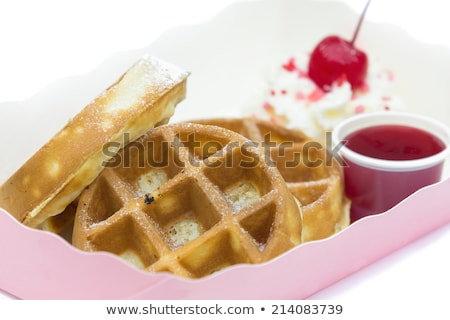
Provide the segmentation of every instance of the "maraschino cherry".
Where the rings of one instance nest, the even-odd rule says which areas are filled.
[[[355,89],[363,86],[367,74],[368,64],[368,60],[366,54],[355,47],[354,43],[358,33],[366,11],[371,1],[368,0],[364,9],[361,15],[351,42],[334,35],[326,37],[316,46],[311,55],[308,67],[308,75],[323,91],[330,91],[333,82],[344,77],[351,85],[353,89]]]

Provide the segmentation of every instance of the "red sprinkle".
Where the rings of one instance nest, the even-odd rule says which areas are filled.
[[[304,93],[300,91],[298,91],[295,95],[295,99],[300,100],[304,100],[306,97]]]
[[[274,109],[272,105],[270,103],[266,102],[263,104],[263,109],[267,111],[272,111]]]
[[[283,89],[280,91],[282,95],[286,95],[287,94],[287,90]]]
[[[308,100],[314,102],[318,101],[319,100],[325,95],[324,91],[319,88],[316,88],[315,90],[311,92],[308,96]]]
[[[288,62],[282,65],[282,66],[286,71],[291,72],[295,71],[297,68],[295,64],[295,60],[292,56],[288,61]]]
[[[384,110],[389,111],[391,109],[389,105],[385,105],[384,108]]]
[[[298,70],[298,77],[301,78],[307,78],[309,77],[307,72],[306,72],[303,70]]]
[[[270,93],[273,97],[276,93],[275,90],[271,90]]]
[[[394,73],[390,70],[382,70],[381,72],[377,74],[377,78],[383,78],[385,74],[386,76],[386,78],[390,81],[394,81]]]
[[[388,80],[393,81],[394,79],[394,73],[390,70],[386,70],[387,75],[388,79]]]
[[[365,109],[363,105],[359,105],[355,107],[354,112],[357,114],[363,113],[365,110]]]
[[[361,86],[360,88],[362,92],[366,93],[370,91],[370,87],[369,86],[365,81]]]

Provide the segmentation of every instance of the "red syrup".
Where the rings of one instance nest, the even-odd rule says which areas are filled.
[[[355,163],[344,157],[346,164],[344,171],[345,187],[347,196],[352,200],[351,211],[351,218],[353,222],[365,216],[384,212],[392,207],[419,189],[439,181],[442,173],[443,163],[409,172],[394,171],[370,168]],[[434,155],[445,149],[445,144],[438,138],[431,134],[420,129],[401,125],[381,125],[362,129],[352,133],[345,138],[347,148],[365,156],[386,160],[400,161],[421,159]]]
[[[346,147],[360,154],[374,158],[388,160],[414,160],[428,157],[443,151],[445,147],[444,143],[438,138],[431,134],[423,130],[412,127],[400,125],[380,125],[361,129],[349,135],[344,139],[347,140]]]

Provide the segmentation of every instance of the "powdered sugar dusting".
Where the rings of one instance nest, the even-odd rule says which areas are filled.
[[[150,94],[157,96],[162,95],[163,93],[182,81],[188,76],[188,72],[174,65],[153,56],[145,56],[132,66],[119,82],[112,88],[114,92],[114,96],[105,107],[106,111],[113,113],[119,110],[127,109],[131,105],[141,105],[148,102],[143,98]]]

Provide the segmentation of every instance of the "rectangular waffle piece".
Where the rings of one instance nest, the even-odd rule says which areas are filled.
[[[128,69],[119,79],[85,107],[39,150],[0,187],[0,206],[10,212],[17,220],[31,227],[41,227],[46,220],[64,211],[79,195],[101,172],[105,162],[111,159],[117,151],[123,147],[126,141],[132,142],[154,127],[168,122],[174,111],[177,104],[186,97],[186,82],[189,72],[152,56],[145,56]],[[104,147],[109,146],[106,153]]]

